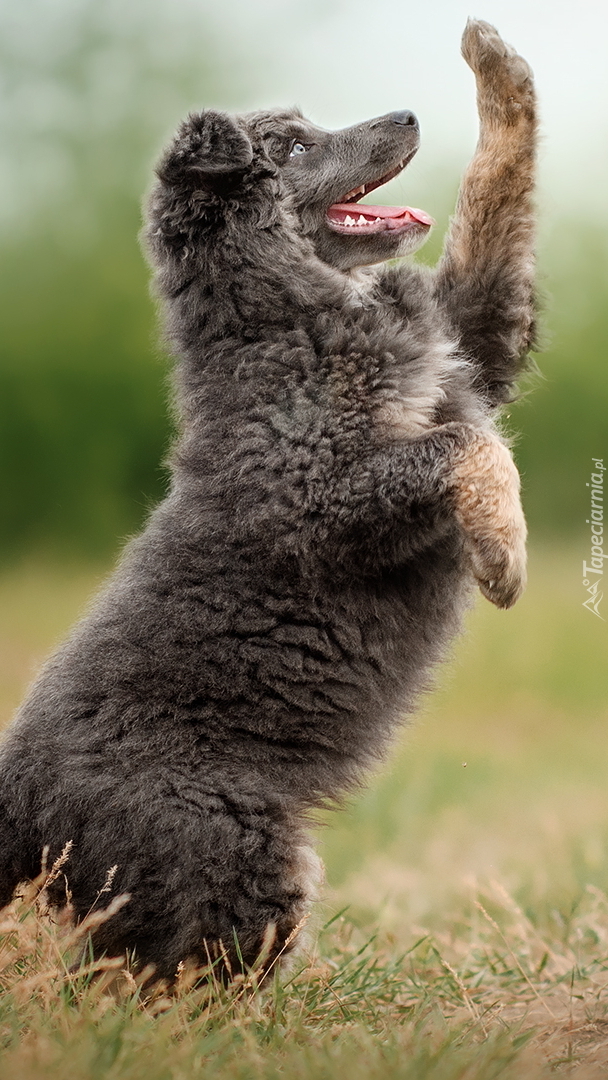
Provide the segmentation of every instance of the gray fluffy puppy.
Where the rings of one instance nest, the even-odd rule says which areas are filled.
[[[310,810],[342,795],[383,752],[454,635],[476,579],[488,599],[506,608],[520,595],[525,575],[525,535],[516,470],[492,418],[509,396],[533,341],[532,265],[535,110],[531,71],[487,23],[470,22],[462,49],[477,78],[481,134],[440,264],[434,272],[406,265],[360,270],[414,250],[426,237],[431,221],[423,211],[358,203],[361,196],[400,172],[419,146],[414,114],[399,111],[337,133],[318,129],[293,109],[235,116],[209,111],[189,116],[161,160],[148,209],[146,241],[175,356],[181,433],[172,456],[172,486],[91,611],[43,671],[4,742],[0,758],[0,904],[8,903],[18,883],[39,873],[43,848],[51,861],[72,840],[66,874],[76,919],[94,906],[109,867],[117,866],[112,889],[131,900],[93,934],[95,953],[129,952],[170,981],[180,960],[252,965],[264,945],[266,965],[288,948],[314,893],[320,869],[305,829]],[[65,880],[56,880],[52,900],[65,902]]]

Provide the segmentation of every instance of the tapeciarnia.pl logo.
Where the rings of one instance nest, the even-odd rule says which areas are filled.
[[[591,503],[590,518],[585,522],[591,526],[591,549],[590,564],[583,560],[583,585],[589,595],[587,599],[583,601],[583,606],[603,620],[598,607],[603,597],[602,585],[603,587],[604,561],[608,556],[603,550],[604,530],[604,475],[606,467],[602,458],[592,458],[593,466],[590,481],[586,486],[590,488],[590,497]]]

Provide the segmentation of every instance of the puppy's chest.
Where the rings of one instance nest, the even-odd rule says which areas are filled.
[[[415,436],[433,426],[449,394],[449,383],[460,365],[453,343],[439,335],[425,345],[419,342],[412,346],[399,348],[400,342],[380,355],[354,356],[343,367],[335,381],[334,406],[346,421],[349,417],[363,424],[379,442],[392,441]]]

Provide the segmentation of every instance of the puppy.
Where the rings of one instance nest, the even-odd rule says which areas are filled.
[[[338,132],[323,131],[294,110],[231,116],[211,111],[190,115],[161,159],[149,204],[145,238],[177,367],[175,388],[182,428],[172,456],[172,486],[91,610],[42,673],[4,741],[0,757],[0,903],[8,903],[18,882],[38,874],[44,847],[50,861],[72,840],[66,875],[77,920],[97,905],[108,868],[118,866],[111,887],[131,900],[92,935],[96,955],[130,953],[170,981],[180,961],[215,962],[226,977],[263,955],[267,968],[290,950],[321,875],[306,829],[310,809],[339,798],[386,749],[454,635],[475,584],[499,608],[513,605],[525,585],[525,533],[516,468],[495,426],[496,409],[508,399],[534,340],[533,276],[535,105],[531,73],[526,63],[484,22],[469,22],[463,38],[463,54],[476,75],[481,129],[478,150],[466,174],[442,259],[433,273],[409,264],[381,265],[420,246],[432,223],[425,211],[358,202],[406,167],[419,146],[419,125],[411,112],[395,112]],[[65,902],[65,880],[51,886],[53,903]]]

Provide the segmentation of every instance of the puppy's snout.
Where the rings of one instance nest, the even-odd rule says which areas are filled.
[[[402,110],[404,111],[399,111],[389,114],[388,119],[401,126],[410,126],[417,129],[419,126],[417,118],[414,113],[408,110]]]

